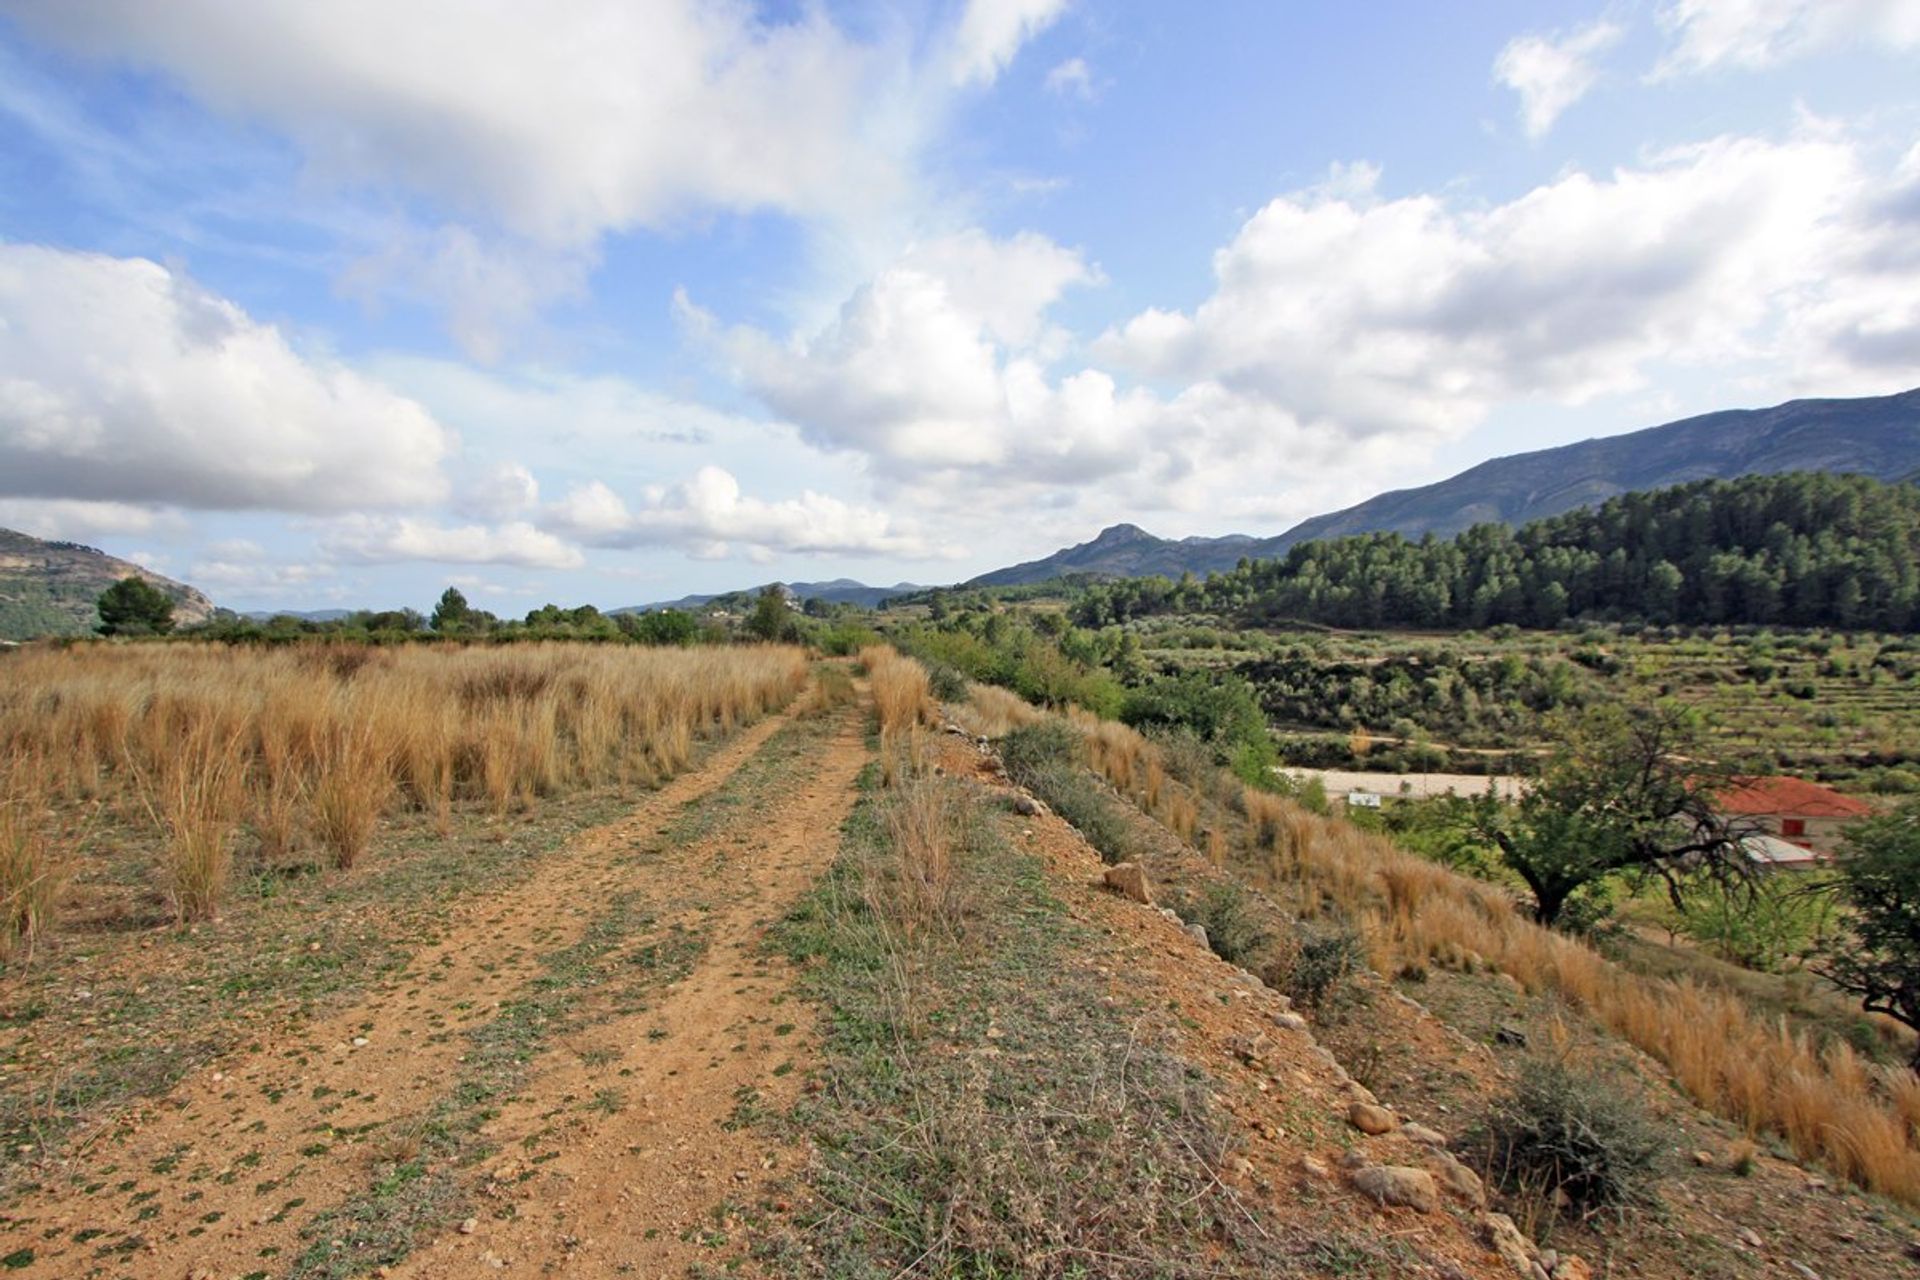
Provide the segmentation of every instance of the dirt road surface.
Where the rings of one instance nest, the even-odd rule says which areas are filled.
[[[807,721],[778,715],[744,730],[698,767],[641,799],[623,819],[580,836],[519,884],[451,907],[445,929],[399,974],[332,1016],[217,1063],[71,1154],[65,1172],[7,1209],[33,1238],[22,1280],[58,1276],[234,1280],[355,1273],[396,1240],[435,1233],[394,1274],[437,1276],[578,1262],[572,1274],[675,1274],[717,1246],[697,1226],[726,1219],[713,1208],[781,1163],[762,1140],[724,1126],[736,1108],[792,1087],[806,1040],[799,1005],[786,1003],[786,981],[757,946],[763,932],[831,862],[865,754],[857,703]]]

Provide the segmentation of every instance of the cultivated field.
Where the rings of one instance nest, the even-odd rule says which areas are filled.
[[[1837,632],[1686,633],[1652,628],[1630,634],[1607,628],[1560,632],[1438,633],[1239,632],[1194,621],[1154,619],[1131,624],[1150,666],[1238,670],[1253,682],[1277,729],[1295,736],[1290,764],[1419,772],[1500,772],[1538,746],[1539,714],[1559,707],[1608,700],[1679,699],[1706,712],[1722,752],[1772,770],[1802,774],[1861,790],[1920,790],[1920,644],[1907,637]]]

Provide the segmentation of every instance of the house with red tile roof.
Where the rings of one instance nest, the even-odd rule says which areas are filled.
[[[1815,782],[1784,776],[1739,778],[1715,792],[1715,808],[1724,816],[1742,819],[1747,827],[1821,855],[1831,856],[1840,847],[1842,829],[1874,812],[1868,804]]]

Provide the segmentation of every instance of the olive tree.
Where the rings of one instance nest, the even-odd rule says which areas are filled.
[[[1540,772],[1516,804],[1503,805],[1489,795],[1473,807],[1471,822],[1476,833],[1497,848],[1503,862],[1525,882],[1535,897],[1535,918],[1544,925],[1558,923],[1574,893],[1615,873],[1633,871],[1660,876],[1678,905],[1686,876],[1704,872],[1725,879],[1740,879],[1746,868],[1739,841],[1754,828],[1716,812],[1714,794],[1732,780],[1727,772],[1704,761],[1698,721],[1690,711],[1676,706],[1629,707],[1610,704],[1556,717],[1550,724],[1554,744]]]
[[[1910,800],[1892,811],[1872,817],[1846,828],[1844,849],[1838,860],[1838,894],[1845,910],[1839,941],[1826,952],[1820,970],[1840,988],[1860,998],[1865,1011],[1882,1013],[1920,1032],[1920,800]],[[1916,1047],[1911,1066],[1920,1072],[1920,1046]]]

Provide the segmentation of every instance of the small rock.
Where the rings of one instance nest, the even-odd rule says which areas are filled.
[[[1481,1215],[1479,1221],[1488,1243],[1514,1274],[1524,1277],[1532,1276],[1532,1257],[1533,1247],[1507,1214],[1487,1212]]]
[[[1348,1110],[1348,1120],[1353,1127],[1368,1135],[1379,1135],[1389,1132],[1397,1126],[1397,1122],[1391,1112],[1381,1106],[1357,1101]]]
[[[1509,1025],[1502,1025],[1495,1032],[1495,1040],[1498,1044],[1524,1048],[1528,1043],[1528,1037],[1522,1029]]]
[[[1438,1205],[1438,1190],[1432,1175],[1422,1170],[1399,1166],[1368,1165],[1351,1174],[1354,1187],[1385,1205],[1401,1205],[1422,1213],[1431,1213]]]
[[[1303,1156],[1300,1162],[1301,1171],[1313,1178],[1326,1179],[1331,1177],[1331,1172],[1326,1164],[1312,1156]]]
[[[1225,1041],[1227,1050],[1247,1065],[1256,1065],[1268,1055],[1273,1045],[1264,1034],[1249,1034],[1239,1034],[1231,1036]]]
[[[1208,932],[1204,925],[1196,922],[1186,925],[1186,932],[1203,947],[1210,947]]]
[[[1555,1249],[1547,1248],[1539,1251],[1536,1261],[1551,1274],[1559,1263],[1559,1255]]]
[[[1568,1255],[1560,1260],[1552,1272],[1552,1280],[1592,1280],[1592,1273],[1588,1264],[1579,1255]]]
[[[1039,807],[1037,803],[1032,797],[1022,793],[1015,796],[1012,802],[1013,811],[1022,816],[1037,816],[1039,812]]]
[[[1272,1022],[1283,1029],[1294,1031],[1306,1031],[1310,1025],[1302,1015],[1292,1012],[1281,1012],[1274,1015]]]
[[[1406,1123],[1401,1130],[1402,1134],[1411,1141],[1425,1145],[1442,1148],[1449,1144],[1446,1136],[1427,1126],[1417,1123]]]
[[[1440,1152],[1435,1166],[1439,1182],[1450,1192],[1475,1209],[1483,1209],[1486,1204],[1486,1192],[1481,1178],[1471,1168],[1449,1155]]]
[[[1764,1249],[1764,1240],[1750,1227],[1743,1226],[1737,1229],[1736,1235],[1740,1242],[1747,1247],[1756,1250]]]
[[[357,1036],[352,1039],[351,1044],[355,1047],[365,1047],[369,1042],[368,1038],[364,1036]]]
[[[1287,1011],[1293,1009],[1293,1002],[1291,997],[1282,993],[1274,993],[1272,1000],[1279,1011]]]
[[[1255,1174],[1255,1169],[1251,1161],[1242,1156],[1233,1158],[1229,1163],[1230,1172],[1243,1179],[1249,1179]]]
[[[458,1227],[459,1233],[463,1235],[472,1235],[476,1233],[479,1224],[477,1218],[469,1217],[461,1222]]]
[[[1711,1152],[1702,1149],[1693,1151],[1691,1158],[1694,1164],[1702,1168],[1711,1168],[1714,1163],[1714,1158]]]
[[[1822,1280],[1819,1274],[1811,1268],[1795,1260],[1788,1260],[1788,1266],[1805,1280]],[[1561,1280],[1556,1275],[1555,1280]]]
[[[1129,861],[1108,867],[1103,874],[1103,881],[1106,888],[1136,903],[1152,905],[1152,898],[1143,869],[1136,863]]]

